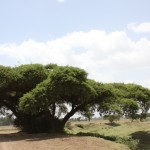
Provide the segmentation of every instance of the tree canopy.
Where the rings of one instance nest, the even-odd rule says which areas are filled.
[[[49,118],[49,124],[50,128],[47,130],[51,130],[54,132],[58,130],[63,130],[65,124],[71,116],[73,116],[76,112],[80,110],[80,111],[84,110],[84,107],[92,101],[96,97],[96,93],[94,88],[89,83],[87,78],[87,74],[84,70],[77,68],[71,67],[65,66],[67,67],[59,67],[51,72],[46,80],[45,80],[39,84],[32,90],[20,98],[20,102],[19,104],[20,110],[27,114],[31,114],[39,117],[41,115],[46,114],[47,118]],[[71,109],[69,112],[67,106],[68,105]],[[57,122],[57,126],[56,124],[55,122]]]
[[[23,130],[29,132],[62,132],[64,128],[66,122],[77,112],[79,112],[83,115],[90,119],[93,114],[95,110],[99,111],[101,115],[101,113],[116,113],[125,114],[133,118],[137,113],[140,108],[141,110],[141,120],[145,117],[150,107],[150,90],[139,85],[134,84],[112,83],[106,84],[98,82],[88,79],[88,75],[86,71],[82,69],[76,67],[66,66],[58,66],[55,64],[42,65],[40,64],[30,64],[28,65],[23,65],[16,67],[10,67],[0,66],[0,106],[1,110],[11,110],[15,118],[14,124],[19,127]]]
[[[111,83],[107,85],[112,89],[112,91],[115,96],[115,101],[113,102],[113,106],[114,104],[116,105],[117,103],[117,107],[122,111],[122,114],[125,114],[133,119],[136,115],[136,114],[141,112],[140,117],[141,120],[145,119],[147,114],[150,107],[150,90],[147,88],[142,87],[141,85],[133,84],[115,83]]]

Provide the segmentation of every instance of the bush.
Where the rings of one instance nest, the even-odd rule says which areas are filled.
[[[84,125],[82,124],[76,124],[76,126],[83,129],[84,127]]]
[[[134,139],[131,137],[117,137],[116,140],[117,143],[125,144],[126,145],[132,150],[136,150],[138,145],[139,141]]]
[[[105,114],[104,119],[108,119],[110,123],[114,123],[114,121],[116,121],[120,119],[120,115],[116,114],[112,115],[106,115]]]
[[[65,126],[67,129],[72,130],[71,122],[69,121],[68,121]]]

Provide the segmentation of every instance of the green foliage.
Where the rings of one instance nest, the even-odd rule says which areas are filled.
[[[86,82],[86,73],[82,70],[77,68],[69,67],[59,67],[51,73],[49,78],[40,84],[34,89],[29,93],[25,94],[20,100],[20,109],[28,113],[33,113],[37,110],[37,113],[42,110],[48,108],[54,103],[60,106],[61,106],[61,112],[66,111],[64,105],[62,104],[67,103],[72,104],[76,106],[88,100],[90,100],[93,90],[94,91]]]
[[[124,115],[125,113],[126,117],[133,119],[131,120],[137,119],[138,113],[137,115],[139,108],[138,104],[135,100],[131,99],[121,99],[120,102],[120,104]]]
[[[95,106],[96,105],[97,110],[100,114],[107,113],[105,114],[110,113],[110,106],[112,106],[113,105],[115,100],[115,96],[113,92],[112,93],[112,89],[106,84],[104,84],[97,82],[93,82],[95,81],[90,80],[90,82],[93,86],[95,90],[97,95],[94,101]]]
[[[46,69],[44,68],[45,67],[39,64],[32,64],[30,65],[22,65],[18,67],[15,68],[16,71],[20,74],[20,78],[18,82],[20,82],[17,84],[19,84],[21,89],[26,91],[30,91],[31,89],[35,88],[36,85],[44,80],[48,77],[48,73]]]
[[[16,80],[17,76],[16,72],[13,71],[10,67],[0,66],[0,90],[4,90],[2,89],[7,88],[7,86],[15,80]]]
[[[96,137],[103,138],[107,140],[114,141],[116,140],[116,137],[114,136],[105,136],[98,133],[94,133],[86,132],[88,133],[82,132],[80,132],[75,135],[85,136],[89,136]]]
[[[48,75],[46,69],[41,65],[36,64],[32,65],[24,65],[17,67],[13,68],[0,66],[0,93],[1,101],[3,104],[5,106],[12,109],[12,105],[15,105],[13,106],[16,110],[19,100],[19,98],[23,96],[23,95],[31,90],[39,83],[46,79]],[[4,100],[5,98],[5,102]],[[11,102],[12,104],[10,104]]]
[[[115,98],[116,100],[112,103],[117,103],[117,105],[121,108],[119,108],[122,113],[127,115],[129,117],[133,119],[136,118],[138,110],[140,109],[142,112],[140,117],[140,121],[141,120],[145,119],[148,111],[150,107],[150,90],[139,85],[133,84],[114,83],[113,83],[112,84],[108,84],[108,85],[112,90],[113,94],[114,92]],[[105,107],[109,110],[110,110],[110,107]]]
[[[54,95],[58,96],[54,99],[58,99],[63,102],[71,103],[75,105],[77,105],[80,103],[86,102],[86,101],[90,100],[95,93],[93,92],[95,92],[93,88],[87,81],[87,73],[83,70],[78,68],[66,66],[67,67],[60,67],[56,69],[52,72],[50,76],[52,89],[53,95]]]
[[[85,70],[75,67],[66,66],[60,67],[55,64],[49,64],[44,66],[39,64],[32,64],[28,65],[22,65],[18,67],[11,68],[11,67],[0,66],[0,109],[5,108],[11,110],[16,117],[15,124],[24,130],[29,131],[41,132],[40,131],[47,132],[51,131],[53,132],[58,131],[62,131],[66,123],[72,115],[73,116],[76,112],[79,112],[90,120],[93,115],[95,110],[99,111],[100,114],[125,114],[132,119],[136,118],[138,110],[141,109],[142,112],[140,116],[141,120],[145,118],[150,107],[150,90],[138,85],[132,84],[115,83],[109,84],[105,84],[94,81],[87,78],[87,73]],[[114,117],[115,116],[111,116],[112,122]],[[68,106],[70,106],[71,110],[68,110]]]
[[[48,101],[46,93],[46,87],[43,86],[42,88],[39,84],[37,87],[30,92],[26,94],[22,97],[20,98],[19,109],[24,112],[28,114],[30,114],[34,115],[41,112],[47,108],[48,106]]]
[[[45,65],[45,68],[49,71],[51,71],[57,68],[59,66],[56,64],[49,64]]]
[[[1,79],[0,86],[0,107],[4,107],[12,111],[16,118],[15,122],[20,128],[22,123],[23,125],[26,121],[27,124],[30,124],[25,120],[27,119],[31,119],[32,117],[22,112],[19,108],[19,100],[24,94],[29,92],[36,87],[37,83],[38,84],[47,78],[49,73],[48,72],[42,65],[38,64],[32,64],[28,65],[20,65],[22,66],[12,68],[8,67],[1,66],[0,69],[0,81]]]
[[[136,150],[139,142],[139,140],[136,140],[131,137],[117,137],[116,140],[117,143],[123,144],[127,145],[130,149],[131,150]]]
[[[139,85],[129,84],[129,87],[131,91],[131,93],[130,93],[133,98],[134,96],[134,98],[137,102],[139,106],[141,111],[142,111],[141,114],[140,119],[141,121],[146,118],[148,110],[150,109],[150,90]]]

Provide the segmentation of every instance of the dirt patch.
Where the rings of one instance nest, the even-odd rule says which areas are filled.
[[[33,134],[15,133],[9,133],[5,134],[0,134],[0,150],[100,150],[125,150],[129,149],[127,148],[123,145],[118,144],[113,142],[107,141],[99,138],[89,137],[68,136],[66,135],[55,135],[51,136],[47,134]]]

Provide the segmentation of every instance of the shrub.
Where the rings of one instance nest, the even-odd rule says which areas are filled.
[[[67,129],[72,130],[71,122],[69,121],[68,121],[65,126]]]
[[[120,115],[116,114],[112,115],[106,115],[105,114],[104,119],[108,119],[110,123],[114,123],[114,121],[116,121],[120,119]]]
[[[83,129],[84,127],[84,125],[82,124],[76,124],[76,126]]]
[[[136,150],[138,145],[139,141],[134,139],[131,137],[117,137],[116,140],[117,143],[125,144],[126,145],[132,150]]]

